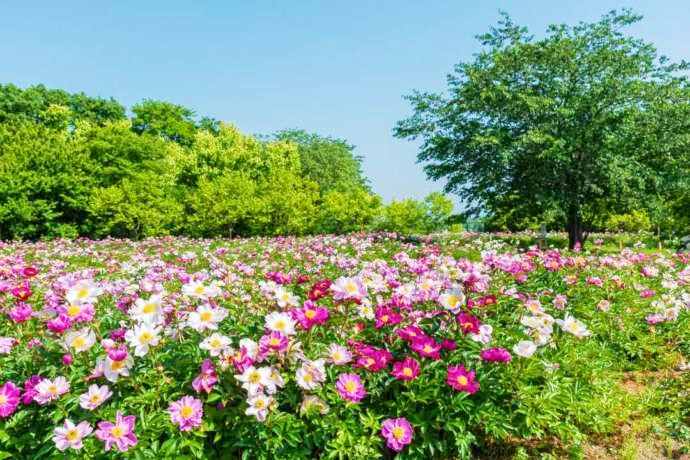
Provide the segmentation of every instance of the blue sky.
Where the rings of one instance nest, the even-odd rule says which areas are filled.
[[[538,0],[504,1],[401,0],[185,1],[0,1],[0,83],[13,83],[21,87],[42,83],[48,87],[112,98],[129,107],[145,98],[173,102],[191,108],[199,114],[236,124],[244,133],[267,134],[286,128],[297,128],[347,140],[364,159],[363,167],[374,191],[387,200],[409,197],[420,199],[444,185],[427,181],[420,165],[416,163],[417,144],[392,137],[395,122],[412,114],[403,96],[415,90],[444,91],[445,77],[457,62],[470,60],[479,47],[474,35],[486,32],[499,18],[499,9],[509,12],[516,23],[526,26],[539,37],[550,23],[594,22],[609,10],[630,7],[646,17],[628,32],[655,44],[661,52],[676,61],[688,57],[690,2],[678,0],[660,1],[581,1],[575,2]]]

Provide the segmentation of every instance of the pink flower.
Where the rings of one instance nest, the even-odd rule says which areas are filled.
[[[88,388],[87,392],[81,395],[79,399],[81,408],[92,411],[99,407],[108,399],[112,396],[112,392],[107,385],[100,386],[93,384]]]
[[[185,396],[180,399],[171,403],[168,409],[171,419],[171,421],[179,426],[180,431],[188,431],[194,428],[201,426],[203,414],[203,405],[202,401],[191,396]]]
[[[23,387],[24,387],[24,392],[22,396],[22,404],[26,405],[30,405],[34,401],[34,397],[39,393],[35,389],[36,385],[45,379],[39,375],[32,375],[29,379],[25,380]]]
[[[650,289],[646,289],[641,292],[640,293],[640,297],[643,298],[647,298],[652,297],[656,294],[654,290]]]
[[[264,353],[267,351],[282,351],[288,347],[288,341],[287,336],[278,331],[271,331],[271,332],[262,336],[259,342],[261,352]]]
[[[394,378],[406,381],[410,381],[414,379],[419,376],[420,372],[420,367],[419,362],[412,358],[408,356],[402,361],[396,362],[393,364],[393,368],[391,374]]]
[[[16,339],[9,337],[0,337],[0,354],[9,354],[11,351],[13,346],[17,343]]]
[[[410,341],[414,341],[416,338],[421,337],[426,335],[422,329],[417,326],[413,325],[409,325],[402,328],[396,330],[396,334],[403,340]]]
[[[329,279],[321,279],[315,283],[308,294],[308,298],[313,301],[316,301],[326,296],[327,295],[331,285],[332,285],[332,281]]]
[[[107,421],[102,421],[98,422],[98,429],[95,434],[96,438],[104,442],[106,451],[110,450],[114,444],[120,452],[126,452],[129,448],[137,445],[138,440],[134,433],[134,429],[136,421],[136,417],[132,415],[128,416],[123,416],[119,410],[116,414],[116,419],[115,423]]]
[[[413,428],[407,419],[403,418],[398,418],[394,419],[386,419],[383,423],[380,433],[386,440],[387,446],[391,449],[399,452],[407,445],[411,443],[413,438]]]
[[[49,330],[58,334],[60,334],[64,332],[72,326],[72,321],[67,317],[62,315],[47,321],[46,325]]]
[[[457,317],[457,321],[461,328],[464,334],[473,333],[471,334],[476,334],[479,332],[481,324],[480,320],[475,316],[467,313],[460,313]]]
[[[433,338],[427,336],[423,336],[416,339],[412,341],[410,348],[421,356],[430,358],[436,360],[440,359],[441,344],[437,343]]]
[[[367,290],[366,288],[360,279],[356,278],[340,277],[329,287],[333,293],[333,300],[362,299],[367,296]]]
[[[449,366],[447,372],[447,384],[459,391],[463,391],[472,394],[476,393],[481,387],[475,378],[475,370],[467,371],[463,365],[457,365],[455,366]]]
[[[19,404],[19,399],[21,391],[12,381],[6,381],[0,388],[0,418],[7,418],[14,413]]]
[[[70,390],[70,383],[63,377],[58,375],[54,380],[44,379],[36,385],[34,389],[38,393],[34,396],[34,400],[41,405],[46,405],[58,399]]]
[[[358,374],[350,373],[340,374],[335,385],[340,396],[345,399],[357,403],[364,399],[366,395],[366,391]]]
[[[62,427],[56,427],[54,430],[54,435],[52,439],[58,450],[63,451],[68,448],[77,449],[81,449],[83,446],[83,439],[91,433],[93,429],[87,421],[81,421],[76,427],[71,420],[66,419]]]
[[[201,366],[200,374],[193,380],[192,385],[193,389],[199,394],[203,389],[207,394],[212,391],[214,386],[217,382],[217,376],[213,362],[211,359],[205,359]]]
[[[19,301],[24,301],[28,299],[32,294],[31,287],[27,284],[21,286],[13,288],[10,293]]]
[[[34,312],[31,306],[23,303],[14,307],[8,312],[8,316],[16,323],[21,323],[26,321],[31,318]]]
[[[376,310],[375,315],[376,319],[375,326],[376,329],[380,329],[385,326],[394,325],[400,323],[403,319],[402,315],[396,312],[390,308],[385,306],[379,306]]]
[[[482,350],[480,354],[482,359],[489,362],[502,362],[506,363],[511,361],[512,357],[509,351],[503,348],[499,347],[495,347]]]
[[[355,350],[359,355],[353,367],[358,368],[364,368],[375,373],[382,370],[393,360],[393,356],[387,349],[380,349],[369,345],[361,344],[355,345]]]
[[[312,300],[307,300],[305,303],[303,308],[293,310],[293,315],[300,324],[303,329],[309,329],[317,324],[323,324],[330,318],[330,311],[326,308],[317,306]]]

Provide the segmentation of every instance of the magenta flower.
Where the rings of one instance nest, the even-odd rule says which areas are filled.
[[[27,304],[22,303],[12,308],[8,313],[8,315],[15,323],[21,323],[26,321],[31,318],[34,312],[31,306]]]
[[[26,405],[30,405],[34,401],[34,397],[39,393],[35,389],[36,385],[41,382],[45,378],[39,375],[32,375],[29,379],[25,380],[23,387],[24,387],[24,392],[22,396],[22,404]]]
[[[403,418],[396,418],[394,419],[386,419],[383,423],[380,433],[386,440],[387,445],[389,448],[398,452],[402,450],[405,446],[411,443],[413,438],[413,428],[407,419]]]
[[[393,368],[391,374],[394,378],[406,381],[410,381],[414,379],[419,376],[421,369],[418,361],[408,356],[402,361],[396,362],[393,364]]]
[[[508,350],[500,347],[493,347],[481,351],[481,357],[484,361],[495,362],[502,362],[506,363],[511,361],[512,356]]]
[[[72,321],[66,316],[61,315],[57,317],[47,321],[45,326],[51,331],[60,334],[64,332],[72,326]]]
[[[31,287],[27,284],[21,286],[13,288],[10,293],[19,301],[24,301],[28,299],[32,294]]]
[[[463,391],[472,394],[476,393],[481,387],[475,378],[475,371],[473,370],[467,371],[463,365],[457,365],[455,366],[449,366],[447,370],[447,384],[459,391]]]
[[[430,358],[436,360],[440,359],[441,344],[436,342],[435,340],[428,336],[424,336],[413,340],[410,347],[413,351],[417,352],[420,356]]]
[[[203,411],[203,405],[202,401],[191,396],[185,396],[180,399],[171,403],[168,409],[171,419],[171,421],[179,426],[180,431],[188,431],[194,428],[200,427],[202,423]]]
[[[200,374],[193,380],[192,385],[193,389],[199,394],[203,389],[207,394],[212,392],[214,385],[218,382],[217,376],[213,362],[211,359],[205,359],[201,366]]]
[[[474,334],[478,333],[480,328],[481,324],[480,320],[475,316],[467,313],[460,313],[457,317],[457,321],[461,328],[464,334],[470,333]]]
[[[0,388],[0,418],[8,418],[14,413],[19,404],[21,390],[11,381],[6,381]]]
[[[345,399],[357,403],[364,399],[366,395],[366,391],[358,374],[350,373],[340,374],[335,385],[340,396]]]
[[[364,368],[372,372],[378,372],[386,368],[393,359],[393,355],[386,349],[381,349],[368,345],[361,345],[355,349],[359,354],[356,361],[353,365],[354,368]]]
[[[83,446],[83,439],[91,433],[93,429],[87,421],[83,421],[76,425],[70,420],[66,419],[62,427],[56,427],[54,430],[54,435],[52,439],[58,450],[63,451],[69,448],[80,450]]]
[[[403,340],[410,341],[414,341],[415,339],[426,335],[422,329],[417,326],[413,325],[409,325],[402,328],[396,330],[396,334]]]
[[[293,316],[300,324],[302,328],[307,330],[318,324],[323,324],[330,318],[330,311],[326,308],[317,306],[312,300],[307,300],[304,304],[303,308],[293,310]]]
[[[123,416],[119,410],[116,414],[116,419],[115,423],[107,421],[102,421],[98,422],[98,429],[95,434],[96,438],[104,442],[106,451],[109,451],[114,444],[120,452],[126,452],[129,448],[137,445],[138,440],[134,433],[134,429],[136,421],[136,417],[132,415],[128,416]]]
[[[376,329],[380,329],[384,327],[384,326],[395,325],[401,322],[403,318],[403,316],[390,308],[385,306],[380,306],[376,308],[375,317],[376,318],[375,327]]]

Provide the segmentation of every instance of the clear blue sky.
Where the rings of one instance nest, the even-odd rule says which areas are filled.
[[[642,22],[629,29],[631,34],[654,43],[660,52],[675,60],[690,58],[690,1],[598,1],[390,0],[194,1],[170,0],[162,1],[38,1],[0,0],[0,83],[13,83],[21,87],[42,83],[48,87],[115,99],[129,107],[145,98],[170,101],[190,108],[200,114],[236,124],[244,133],[267,134],[286,128],[297,128],[347,140],[364,159],[364,170],[375,192],[387,200],[409,197],[420,198],[444,185],[427,181],[420,165],[416,164],[417,145],[391,136],[395,122],[412,114],[409,106],[401,97],[415,89],[437,91],[445,89],[445,77],[457,62],[469,60],[480,49],[474,36],[484,32],[499,19],[499,8],[510,13],[514,20],[539,37],[550,23],[594,22],[611,9],[629,7],[646,16]]]

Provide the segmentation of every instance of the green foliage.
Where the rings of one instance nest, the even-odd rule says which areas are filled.
[[[651,44],[623,35],[621,29],[642,19],[628,12],[607,14],[596,24],[550,25],[547,37],[537,41],[506,15],[492,31],[478,37],[484,48],[473,62],[459,63],[448,79],[448,95],[416,92],[410,98],[415,115],[397,124],[396,136],[424,141],[418,156],[430,179],[447,178],[446,191],[460,194],[470,204],[469,213],[476,216],[487,212],[496,217],[498,227],[532,226],[535,221],[569,229],[571,246],[584,240],[594,221],[607,213],[624,214],[633,209],[645,209],[650,196],[673,196],[674,183],[688,171],[690,109],[687,79],[677,74],[688,67],[685,63],[674,65],[659,57]]]

